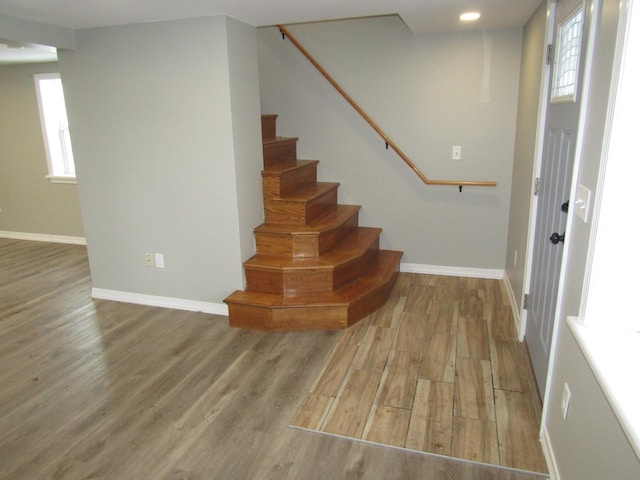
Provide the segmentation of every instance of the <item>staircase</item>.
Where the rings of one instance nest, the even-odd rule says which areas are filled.
[[[264,168],[262,172],[263,184],[264,223],[254,230],[257,254],[244,263],[247,290],[235,292],[224,300],[229,308],[230,326],[275,331],[345,328],[382,306],[386,301],[396,279],[402,252],[379,249],[380,228],[358,227],[359,206],[337,205],[337,183],[317,182],[317,160],[298,160],[296,146],[298,138],[276,137],[276,115],[262,115],[263,154]]]

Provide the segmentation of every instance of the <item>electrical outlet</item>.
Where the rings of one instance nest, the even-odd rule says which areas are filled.
[[[155,266],[158,268],[165,268],[164,257],[165,256],[161,253],[155,253]]]
[[[564,386],[563,390],[563,394],[561,403],[561,407],[563,418],[564,419],[566,419],[568,415],[568,411],[571,397],[571,392],[567,383],[565,383]]]
[[[145,263],[147,267],[154,267],[154,261],[153,254],[151,253],[145,253]]]

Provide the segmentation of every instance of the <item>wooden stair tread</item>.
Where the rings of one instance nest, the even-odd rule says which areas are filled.
[[[286,234],[293,235],[308,235],[319,234],[325,231],[330,230],[343,223],[358,212],[362,207],[358,205],[336,205],[335,208],[330,209],[324,214],[315,218],[305,225],[285,224],[263,224],[255,228],[253,232],[260,233]]]
[[[262,139],[263,147],[266,146],[270,146],[281,143],[287,143],[296,142],[300,139],[297,137],[288,137],[276,136],[278,137],[274,137],[264,138]]]
[[[244,266],[248,268],[271,270],[281,270],[334,268],[338,266],[361,257],[370,249],[372,244],[378,239],[379,235],[382,230],[378,228],[360,227],[349,233],[339,247],[317,258],[296,258],[277,256],[262,255],[258,254],[244,262]]]
[[[334,189],[338,188],[340,184],[336,182],[317,182],[316,184],[307,186],[304,187],[289,193],[281,197],[274,197],[271,201],[307,202],[321,196]]]
[[[283,163],[277,163],[270,166],[262,171],[262,176],[278,176],[288,172],[314,164],[318,164],[320,160],[296,160],[295,164]]]
[[[390,250],[380,250],[371,271],[353,282],[333,292],[327,292],[289,296],[265,293],[242,291],[237,291],[225,299],[225,303],[248,305],[259,307],[280,308],[303,308],[311,306],[347,306],[352,302],[356,301],[366,294],[390,281],[396,273],[402,256],[402,252]]]

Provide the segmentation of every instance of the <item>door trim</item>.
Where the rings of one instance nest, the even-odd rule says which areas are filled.
[[[526,330],[527,311],[524,307],[524,296],[530,293],[534,246],[537,215],[538,197],[534,194],[536,179],[540,177],[541,173],[544,150],[545,129],[550,82],[551,66],[546,63],[546,46],[545,54],[541,60],[543,64],[537,123],[537,128],[534,152],[534,165],[531,182],[528,236],[525,255],[524,279],[523,283],[522,296],[518,305],[520,313],[519,340],[523,342]],[[551,44],[554,39],[554,27],[556,4],[549,0],[547,4],[547,21],[545,33],[545,45]]]

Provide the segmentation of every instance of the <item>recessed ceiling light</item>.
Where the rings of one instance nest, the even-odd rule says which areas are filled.
[[[474,21],[480,18],[480,16],[481,16],[479,12],[466,12],[462,14],[459,17],[461,21],[469,22],[467,21]]]

